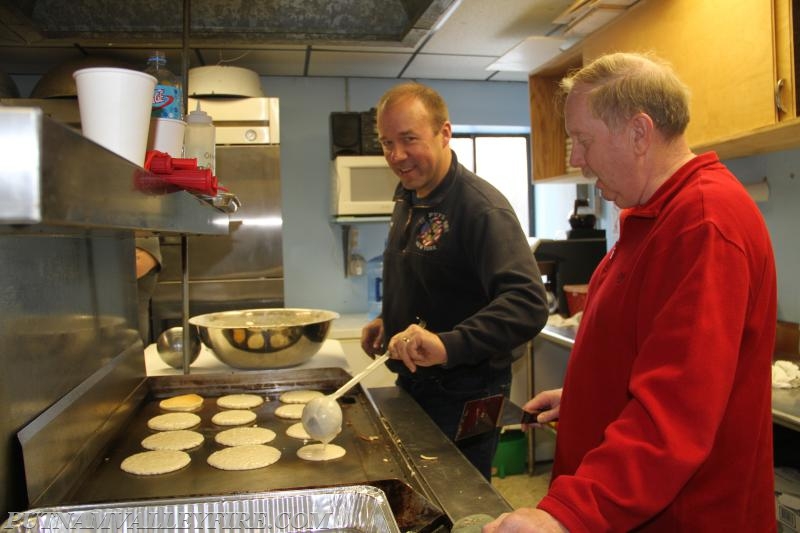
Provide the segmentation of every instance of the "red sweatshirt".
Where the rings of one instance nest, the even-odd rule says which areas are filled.
[[[560,520],[572,533],[613,531],[762,533],[775,530],[771,403],[771,366],[776,325],[776,274],[769,236],[761,214],[740,183],[711,152],[692,159],[663,184],[646,204],[621,213],[619,241],[601,262],[591,279],[587,304],[570,359],[564,384],[551,489],[538,506]]]

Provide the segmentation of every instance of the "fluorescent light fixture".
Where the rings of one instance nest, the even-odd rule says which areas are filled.
[[[607,6],[628,7],[632,5],[639,0],[596,0],[596,7]]]
[[[454,13],[461,4],[463,0],[455,0],[447,9],[435,24],[431,31],[434,33],[438,31],[447,21]]]
[[[582,17],[570,23],[567,27],[564,33],[565,36],[572,36],[576,35],[583,36],[590,34],[625,12],[625,7],[610,6],[606,7],[600,6],[590,11]]]
[[[487,67],[487,70],[522,72],[530,72],[545,64],[562,52],[562,48],[569,40],[561,38],[538,36],[531,36],[526,39],[502,56],[496,61]]]
[[[584,16],[592,8],[593,0],[575,0],[570,6],[554,19],[553,23],[564,25],[568,24],[575,20]]]

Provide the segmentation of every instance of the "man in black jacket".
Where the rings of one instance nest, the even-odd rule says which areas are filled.
[[[501,393],[508,396],[510,390],[512,350],[533,338],[545,324],[548,315],[544,287],[527,239],[507,199],[495,188],[459,164],[448,144],[453,133],[445,102],[436,91],[417,82],[394,86],[380,100],[377,112],[378,131],[385,158],[400,181],[395,196],[395,204],[384,261],[382,314],[362,329],[362,347],[367,353],[378,354],[386,347],[393,358],[386,365],[399,374],[397,381],[421,406],[450,439],[454,439],[465,401]],[[455,444],[488,480],[498,437],[497,431],[461,440]]]

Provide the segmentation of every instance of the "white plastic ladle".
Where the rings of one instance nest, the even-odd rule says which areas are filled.
[[[326,444],[332,440],[341,432],[342,418],[342,412],[337,399],[361,381],[365,377],[389,359],[389,352],[377,358],[364,369],[333,393],[329,395],[314,398],[305,405],[301,418],[302,426],[312,438]]]

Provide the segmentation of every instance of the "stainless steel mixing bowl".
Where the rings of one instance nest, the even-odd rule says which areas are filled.
[[[189,323],[197,327],[202,341],[224,364],[241,369],[269,369],[295,366],[307,362],[318,352],[329,332],[332,321],[340,316],[337,312],[314,309],[270,308],[219,312],[196,316],[189,319]]]
[[[184,344],[183,337],[183,328],[179,326],[167,329],[160,334],[156,342],[157,353],[166,364],[173,368],[182,369],[184,360],[183,348]],[[201,344],[197,332],[194,328],[190,328],[190,351],[190,366],[197,358],[201,349]]]

